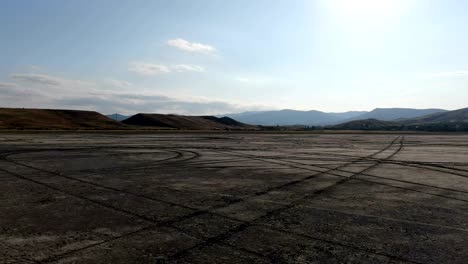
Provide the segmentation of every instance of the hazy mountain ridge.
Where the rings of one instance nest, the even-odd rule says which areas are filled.
[[[292,110],[288,109],[273,111],[245,112],[234,114],[227,114],[225,115],[244,123],[255,125],[276,126],[274,125],[286,126],[297,125],[316,126],[333,125],[354,120],[369,119],[376,119],[384,121],[392,121],[400,119],[413,118],[441,112],[445,112],[448,110],[440,109],[423,109],[401,108],[377,108],[371,111],[351,111],[339,113],[330,113],[314,110],[306,111]]]
[[[327,127],[328,129],[347,130],[387,130],[410,131],[430,131],[445,132],[468,131],[468,108],[465,108],[456,110],[426,115],[421,117],[392,121],[386,121],[374,119],[369,119],[355,120],[332,126]]]
[[[116,113],[112,114],[105,115],[108,117],[116,121],[120,121],[119,122],[124,120],[130,117],[130,116],[120,114]]]
[[[468,131],[468,108],[449,111],[438,109],[383,109],[379,108],[369,112],[326,113],[318,111],[302,111],[290,110],[255,112],[237,114],[239,121],[230,117],[202,116],[190,116],[170,114],[135,114],[120,123],[94,111],[35,109],[0,108],[0,129],[113,129],[141,129],[145,127],[152,129],[210,130],[291,130],[329,129],[336,130],[383,130],[406,131],[437,131],[441,132],[462,131]],[[249,125],[241,122],[245,116],[252,118],[262,117],[264,126]],[[268,121],[278,123],[275,118],[282,120],[288,119],[288,125],[268,125]],[[396,118],[396,120],[381,120],[374,118],[358,119],[363,116],[367,117],[376,115],[385,118]],[[301,118],[307,122],[313,122],[308,125],[293,125]],[[436,112],[431,114],[410,118],[402,118],[402,116],[413,116],[419,113],[427,113]],[[325,123],[338,122],[331,125],[311,125],[320,122]],[[352,120],[338,121],[342,118],[351,116]]]

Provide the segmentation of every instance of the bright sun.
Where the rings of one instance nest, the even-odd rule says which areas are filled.
[[[333,14],[341,19],[350,20],[354,20],[357,22],[371,19],[377,21],[391,17],[397,16],[408,7],[408,5],[411,0],[322,0],[323,5],[329,9]]]
[[[391,0],[340,0],[342,1],[337,1],[339,5],[338,4],[338,8],[341,8],[343,12],[347,12],[351,14],[362,15],[366,15],[381,14],[389,12],[397,6],[399,1]]]

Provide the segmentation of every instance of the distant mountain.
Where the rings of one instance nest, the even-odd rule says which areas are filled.
[[[376,119],[386,121],[392,121],[400,119],[414,118],[442,112],[447,112],[447,110],[441,109],[422,109],[400,108],[377,108],[369,112],[350,118],[350,120]]]
[[[228,117],[202,116],[188,116],[168,114],[169,115],[161,114],[148,114],[140,113],[122,121],[125,124],[135,126],[147,126],[151,127],[175,129],[194,130],[257,130],[256,126],[247,125],[239,122]]]
[[[403,119],[399,119],[395,121],[385,121],[374,119],[367,119],[355,120],[332,126],[327,127],[328,129],[349,130],[387,130],[410,131],[424,131],[443,132],[468,131],[468,108],[437,113],[415,118]]]
[[[285,110],[271,111],[245,112],[236,114],[228,114],[226,115],[241,122],[254,125],[275,126],[289,126],[298,125],[315,126],[332,125],[354,120],[375,119],[385,121],[392,121],[400,119],[412,118],[448,111],[441,109],[422,109],[400,108],[377,108],[369,112],[363,111],[353,111],[338,113],[330,113],[313,110],[309,111],[303,111],[284,109]]]
[[[0,129],[57,129],[61,130],[76,129],[128,129],[125,125],[115,121],[103,115],[93,111],[69,110],[41,109],[5,108],[0,108]]]
[[[347,119],[353,118],[367,112],[361,111],[355,111],[340,113],[327,113],[315,110],[307,111],[303,111],[284,109],[285,110],[271,111],[245,112],[236,114],[227,114],[226,116],[233,118],[243,123],[255,125],[274,126],[278,125],[282,126],[303,125],[311,125],[313,126],[335,124]]]
[[[116,113],[115,114],[111,114],[107,115],[106,116],[114,120],[119,121],[119,122],[124,120],[128,118],[129,118],[129,116],[123,115]]]
[[[347,111],[349,112],[333,113],[328,113],[328,114],[336,117],[340,119],[341,120],[351,119],[365,114],[369,112],[365,111]]]

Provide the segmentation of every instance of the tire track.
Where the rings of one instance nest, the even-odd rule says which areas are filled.
[[[369,253],[376,254],[375,252],[367,250],[367,249],[358,248],[355,250],[365,251]],[[88,247],[86,247],[86,249],[89,248],[96,246],[98,246],[93,244]],[[328,243],[333,243],[338,245],[340,243],[337,243],[333,241],[332,241]],[[316,239],[321,240],[318,238],[313,238],[309,237],[309,239]],[[140,230],[140,232],[143,232],[147,228]],[[105,241],[104,241],[101,243],[98,244],[100,245],[107,242]],[[157,226],[152,226],[147,229],[151,228],[155,228]],[[128,235],[126,233],[122,238],[127,236]],[[115,238],[111,241],[118,239],[121,239],[119,238]],[[65,256],[70,254],[72,254],[67,252]],[[394,153],[390,156],[394,156],[396,154]],[[350,247],[349,245],[345,245],[343,246]],[[393,256],[389,256],[394,259],[395,257]],[[129,235],[135,234],[132,231],[132,234],[128,234]],[[121,191],[117,189],[116,189],[115,191]],[[221,243],[224,245],[226,245],[226,243]],[[58,258],[54,258],[55,260],[60,258],[60,257]],[[77,251],[75,251],[71,253],[75,253]],[[207,240],[208,242],[212,240]],[[300,234],[295,234],[298,235],[302,235]],[[381,152],[382,151],[378,152],[381,153]],[[77,250],[80,251],[80,249]],[[138,231],[137,229],[137,231],[136,234]],[[281,231],[284,232],[286,231]],[[250,252],[253,253],[255,252]],[[238,247],[237,249],[239,249]],[[83,248],[82,250],[84,250]],[[381,253],[380,255],[382,255]],[[388,255],[387,257],[389,257]],[[190,219],[190,216],[189,217]]]
[[[280,160],[284,163],[268,160],[273,158],[269,157],[260,157],[254,156],[229,152],[223,152],[223,153],[245,158],[246,159],[256,160],[264,162],[271,163],[279,165],[288,166],[292,168],[314,172],[324,172],[321,170],[315,170],[310,168],[306,168],[302,166],[309,166],[321,168],[326,169],[330,169],[327,167],[303,163],[275,158],[272,160]],[[411,191],[444,198],[447,199],[455,200],[464,202],[468,202],[468,200],[462,199],[457,198],[449,196],[427,192],[410,188],[398,186],[393,185],[359,178],[352,178],[355,180],[391,187],[399,189]],[[386,177],[379,176],[363,173],[359,175],[388,180],[422,186],[447,191],[462,193],[468,193],[468,192],[454,189],[441,187],[408,181],[394,179]],[[367,157],[362,157],[359,159],[366,160],[370,160],[365,162],[388,163],[392,163],[392,160],[374,159],[370,159]],[[331,172],[327,172],[327,174],[343,178],[347,181],[351,179],[346,180],[347,177],[342,175]],[[341,166],[334,169],[335,171],[349,173],[354,173],[353,171],[343,170]],[[420,168],[431,170],[433,170],[429,168],[422,167]],[[291,165],[290,163],[292,163],[300,166]]]
[[[289,209],[297,205],[303,201],[314,197],[332,189],[336,186],[348,182],[344,179],[324,188],[317,190],[283,206],[269,211],[264,215],[253,220],[242,224],[224,233],[206,240],[199,244],[187,249],[178,252],[169,258],[169,261],[175,261],[184,257],[194,250],[200,250],[204,248],[215,244],[222,243],[237,234],[247,229],[247,228],[255,226],[257,223],[285,210]],[[420,263],[395,256],[383,253],[376,252],[372,250],[359,248],[355,250],[365,251],[369,253],[375,254],[387,257],[393,260],[403,261],[411,263]],[[394,157],[403,147],[403,142],[404,138],[402,137],[399,148],[390,155],[385,158],[388,159]],[[371,168],[379,165],[381,163],[377,163],[358,172],[347,178],[348,180]],[[372,155],[376,155],[386,150],[392,146],[396,140],[396,138],[391,144],[382,150]],[[333,241],[327,241],[338,245],[343,244]],[[318,239],[316,238],[308,237],[311,239]]]
[[[7,170],[1,169],[0,170],[10,174],[16,177],[45,187],[74,197],[88,202],[93,203],[114,211],[139,218],[147,222],[154,224],[154,227],[158,227],[164,225],[169,225],[206,213],[206,210],[198,210],[193,212],[193,213],[163,222],[158,222],[148,217],[123,209],[108,205],[100,201],[93,200],[86,197],[68,192],[56,187],[24,176]],[[211,207],[209,210],[213,210],[230,206],[230,205],[244,201],[252,197],[256,197],[265,194],[274,190],[278,190],[293,185],[298,184],[306,180],[336,169],[336,168],[327,170],[326,172],[321,172],[311,176],[299,180],[293,181],[258,192],[254,193],[253,195],[249,195],[242,198],[232,199],[224,205],[216,206]],[[391,147],[399,137],[397,137],[387,146],[383,149],[371,155],[372,156],[381,153]],[[45,260],[41,262],[49,262],[57,259],[53,256]],[[77,249],[72,252],[76,252],[89,248],[93,246],[89,246],[82,249]],[[352,161],[341,166],[343,167],[354,163],[356,161]],[[30,168],[38,170],[37,168],[30,166]],[[119,239],[119,237],[116,237],[111,240]],[[64,176],[59,174],[59,178]],[[13,162],[5,159],[3,159],[9,162]],[[28,167],[22,164],[18,164],[26,167]],[[71,177],[70,177],[70,179],[77,180]],[[207,243],[210,243],[210,238]],[[123,234],[122,238],[126,236]]]

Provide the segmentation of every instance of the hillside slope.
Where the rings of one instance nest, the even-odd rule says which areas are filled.
[[[36,109],[3,108],[0,108],[0,129],[125,129],[126,126],[94,111],[68,110]]]
[[[194,130],[251,130],[256,129],[256,127],[241,123],[228,117],[224,117],[220,118],[212,116],[191,116],[175,115],[171,114],[167,115],[163,114],[148,114],[140,113],[122,121],[125,124],[135,126],[147,126],[163,128]]]
[[[468,108],[465,108],[461,109],[445,112],[428,115],[417,118],[402,120],[403,123],[408,124],[416,124],[439,123],[456,123],[454,122],[463,123],[467,123],[468,121]]]
[[[361,115],[354,117],[348,121],[354,120],[375,119],[385,121],[395,121],[399,119],[413,118],[420,117],[432,114],[437,113],[447,112],[447,110],[439,109],[423,109],[401,108],[376,108],[376,109]]]

